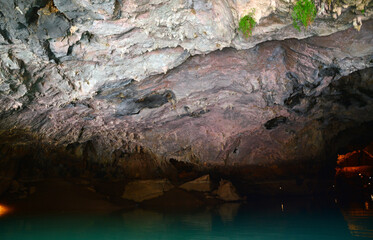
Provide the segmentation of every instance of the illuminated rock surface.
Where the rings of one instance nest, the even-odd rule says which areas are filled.
[[[158,197],[162,195],[166,192],[173,188],[173,186],[168,180],[164,179],[160,180],[142,180],[131,182],[127,184],[124,192],[122,198],[132,200],[136,202],[141,202],[145,200],[152,199]]]
[[[235,188],[232,183],[226,180],[221,180],[218,188],[217,191],[218,198],[223,200],[226,201],[238,201],[242,199],[238,194],[236,189]]]
[[[211,191],[211,184],[210,177],[209,175],[205,175],[192,181],[185,183],[180,186],[180,188],[190,191],[208,192]]]

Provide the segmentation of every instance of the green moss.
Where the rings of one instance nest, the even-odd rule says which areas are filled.
[[[256,22],[254,18],[253,17],[255,13],[255,9],[252,9],[252,11],[246,15],[241,18],[239,24],[239,28],[238,28],[243,34],[246,38],[247,38],[252,35],[252,31],[254,28],[256,24]]]
[[[294,28],[295,27],[299,32],[300,30],[301,23],[307,29],[308,26],[312,24],[312,23],[316,17],[317,11],[315,4],[312,0],[298,0],[294,6],[292,15]]]

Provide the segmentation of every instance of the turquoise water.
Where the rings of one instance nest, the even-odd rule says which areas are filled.
[[[373,214],[371,201],[363,201],[355,203],[337,204],[333,202],[319,202],[298,200],[288,201],[274,201],[260,201],[241,204],[233,203],[220,205],[215,207],[190,210],[185,209],[147,210],[138,208],[130,211],[122,211],[111,213],[69,214],[65,213],[51,214],[35,214],[23,215],[19,213],[15,215],[0,216],[0,239],[4,240],[31,239],[40,240],[65,239],[165,239],[210,239],[214,240],[227,239],[308,239],[312,240],[333,239],[367,239],[373,237]]]

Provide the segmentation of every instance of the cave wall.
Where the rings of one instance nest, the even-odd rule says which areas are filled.
[[[193,164],[202,167],[257,166],[271,164],[313,162],[317,164],[334,154],[350,140],[337,142],[339,134],[354,128],[371,128],[373,117],[373,29],[371,1],[341,2],[345,4],[328,6],[325,2],[317,1],[318,15],[313,25],[299,32],[292,26],[290,1],[231,1],[227,0],[211,1],[119,1],[64,1],[56,0],[12,1],[0,0],[2,7],[0,11],[0,123],[4,135],[3,150],[14,144],[22,144],[22,138],[9,137],[13,131],[37,136],[38,142],[47,148],[65,150],[68,158],[81,159],[83,168],[91,163],[108,163],[124,169],[125,175],[133,177],[158,177],[170,171],[170,159]],[[256,8],[255,17],[258,23],[251,38],[245,38],[237,29],[239,19],[252,8]]]

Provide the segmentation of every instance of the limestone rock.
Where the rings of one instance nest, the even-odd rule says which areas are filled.
[[[188,182],[181,185],[180,188],[190,191],[194,191],[205,192],[211,191],[211,186],[210,175],[208,174]]]
[[[62,15],[57,13],[53,13],[48,15],[44,14],[41,15],[38,20],[38,27],[37,34],[40,39],[53,38],[57,38],[66,36],[68,31],[70,28],[70,24],[66,18]]]
[[[122,196],[122,198],[132,200],[136,202],[143,202],[141,201],[152,199],[163,195],[165,193],[164,192],[168,191],[174,187],[167,179],[163,179],[159,180],[140,180],[128,183],[125,188],[125,190]]]
[[[217,195],[219,199],[226,201],[238,201],[243,199],[238,195],[238,194],[235,187],[233,185],[230,181],[222,179],[219,184],[219,186],[217,190]]]
[[[54,0],[56,7],[65,14],[68,18],[73,19],[79,18],[88,19],[109,19],[113,15],[115,6],[115,0],[96,1],[78,0]]]

